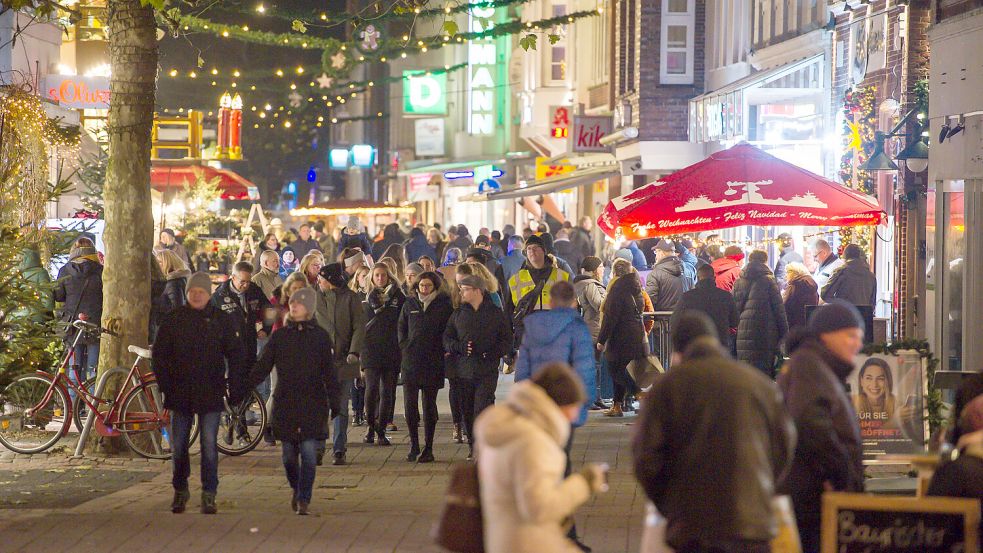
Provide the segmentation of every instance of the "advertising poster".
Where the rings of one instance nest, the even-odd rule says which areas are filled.
[[[914,453],[924,450],[926,441],[926,424],[924,420],[924,370],[922,361],[917,352],[904,350],[896,355],[861,356],[858,361],[857,368],[848,379],[851,401],[857,414],[863,442],[865,460],[872,460],[881,455]]]

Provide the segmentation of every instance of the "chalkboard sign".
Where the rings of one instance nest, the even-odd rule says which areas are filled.
[[[860,494],[828,493],[823,495],[822,530],[822,553],[979,553],[980,502],[974,499],[934,498],[894,498]]]

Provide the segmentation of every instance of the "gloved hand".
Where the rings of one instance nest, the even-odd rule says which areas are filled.
[[[359,359],[358,355],[353,353],[349,353],[346,358],[346,363],[350,364],[354,364],[358,363]]]
[[[602,493],[608,491],[609,487],[607,481],[607,475],[609,468],[608,464],[600,463],[589,463],[580,470],[580,474],[586,479],[589,487],[594,494]]]

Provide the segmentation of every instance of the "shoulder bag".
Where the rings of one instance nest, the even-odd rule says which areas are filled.
[[[458,463],[453,467],[450,482],[446,496],[444,510],[434,530],[435,542],[447,550],[458,553],[484,553],[482,512],[480,502],[478,470],[476,462]]]

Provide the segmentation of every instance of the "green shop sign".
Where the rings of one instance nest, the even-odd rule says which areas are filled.
[[[404,85],[403,89],[404,113],[416,115],[441,115],[446,114],[447,107],[446,94],[446,85],[447,79],[444,73],[427,75],[425,72],[408,70],[403,72]]]

